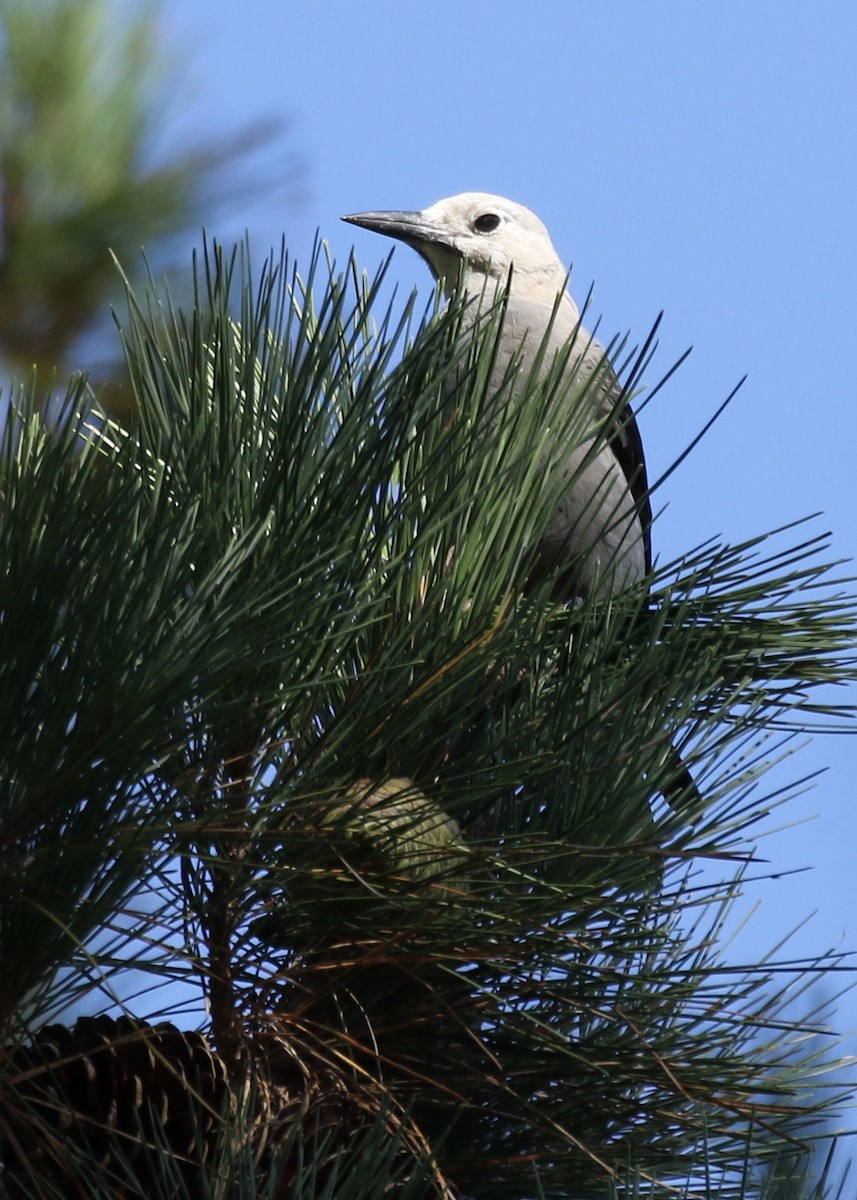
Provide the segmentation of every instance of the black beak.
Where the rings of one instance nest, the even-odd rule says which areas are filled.
[[[342,217],[345,222],[400,240],[416,249],[426,243],[436,243],[449,246],[451,241],[447,231],[428,222],[419,211],[379,211],[353,214]]]

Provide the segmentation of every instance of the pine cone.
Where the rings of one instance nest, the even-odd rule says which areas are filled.
[[[230,1097],[224,1066],[201,1033],[182,1033],[167,1022],[153,1027],[127,1018],[80,1018],[71,1029],[61,1025],[43,1026],[33,1044],[12,1049],[5,1064],[2,1106],[2,1157],[9,1194],[14,1196],[13,1181],[32,1174],[35,1181],[59,1173],[68,1180],[69,1195],[89,1195],[75,1163],[79,1153],[109,1171],[119,1156],[131,1164],[145,1179],[147,1158],[151,1164],[165,1150],[171,1152],[186,1183],[212,1155]]]
[[[140,1200],[140,1196],[211,1197],[233,1174],[236,1162],[256,1173],[260,1194],[287,1200],[308,1163],[318,1188],[354,1152],[361,1161],[360,1141],[377,1123],[385,1106],[382,1094],[357,1085],[348,1073],[334,1071],[314,1057],[299,1058],[274,1021],[264,1023],[247,1042],[257,1061],[248,1061],[245,1083],[231,1087],[224,1064],[202,1033],[184,1033],[167,1023],[152,1026],[127,1018],[80,1018],[71,1029],[61,1025],[43,1026],[30,1045],[8,1048],[0,1058],[0,1200],[65,1197],[69,1200]],[[401,1131],[391,1113],[385,1124],[405,1168],[423,1157],[421,1140]],[[428,1174],[423,1195],[449,1195],[439,1176]],[[294,1139],[295,1121],[302,1122],[303,1134]]]

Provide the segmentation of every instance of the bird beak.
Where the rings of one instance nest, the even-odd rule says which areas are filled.
[[[415,249],[427,243],[441,244],[451,248],[451,241],[448,231],[427,221],[420,211],[379,211],[353,214],[341,217],[346,222],[400,240]]]

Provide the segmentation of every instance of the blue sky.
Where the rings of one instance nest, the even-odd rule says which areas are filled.
[[[818,530],[832,530],[831,558],[857,557],[857,216],[857,73],[857,7],[852,0],[718,0],[717,4],[624,0],[601,4],[554,0],[531,5],[469,1],[286,4],[265,0],[171,0],[163,22],[165,43],[188,66],[181,125],[196,134],[219,134],[272,114],[290,120],[289,146],[305,165],[299,207],[287,178],[212,232],[232,238],[247,225],[260,251],[284,234],[294,254],[305,261],[317,226],[339,259],[356,243],[361,264],[372,271],[389,249],[381,239],[339,224],[340,214],[374,208],[418,208],[465,189],[496,192],[525,203],[544,219],[563,258],[574,264],[573,289],[580,300],[595,279],[595,308],[604,338],[629,330],[639,339],[664,308],[659,361],[665,370],[690,344],[696,347],[687,365],[640,420],[652,477],[668,466],[744,374],[749,380],[712,432],[658,495],[668,506],[655,527],[656,551],[666,562],[715,534],[734,542],[819,511]],[[812,954],[831,947],[857,950],[857,887],[855,881],[857,739],[821,736],[773,776],[781,784],[828,767],[825,775],[777,816],[776,824],[800,822],[765,839],[760,850],[781,873],[812,867],[752,890],[760,905],[738,938],[735,954],[758,956],[809,916],[793,943],[795,953]],[[403,247],[395,252],[394,278],[429,295],[431,280],[417,257]],[[857,998],[840,1004],[841,1025],[857,1027]]]

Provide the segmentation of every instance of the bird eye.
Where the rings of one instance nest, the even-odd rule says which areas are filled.
[[[500,225],[500,218],[497,214],[491,213],[485,213],[476,218],[474,222],[474,228],[478,233],[486,234],[494,231]]]

